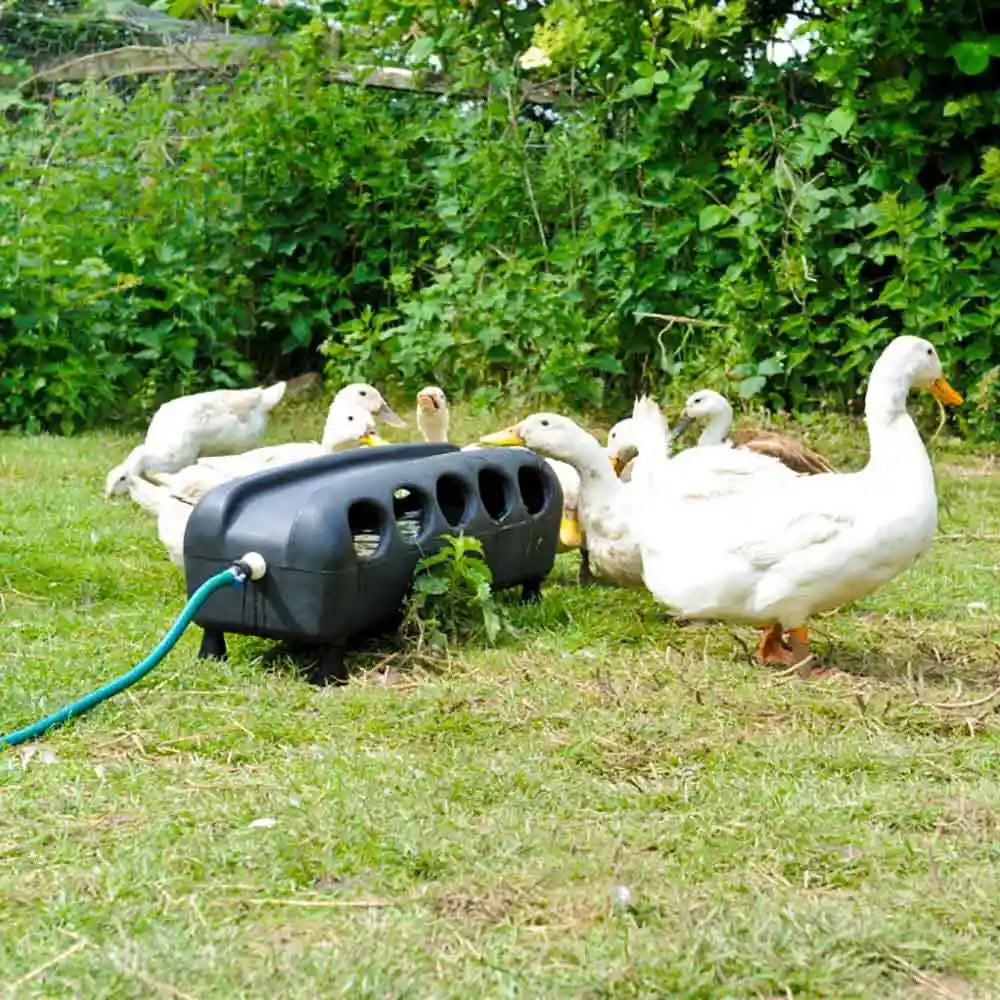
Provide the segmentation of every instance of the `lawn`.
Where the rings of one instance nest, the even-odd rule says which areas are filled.
[[[434,669],[408,664],[391,638],[353,656],[348,687],[319,689],[303,679],[303,665],[262,639],[234,639],[228,663],[198,662],[196,628],[145,682],[39,742],[0,753],[0,996],[22,998],[442,997],[963,998],[1000,996],[1000,696],[1000,587],[997,574],[1000,471],[989,455],[942,435],[932,445],[941,498],[940,537],[917,567],[868,600],[814,622],[816,645],[830,674],[807,679],[752,663],[753,630],[676,626],[643,591],[576,587],[576,556],[562,556],[538,607],[503,598],[518,632],[495,648],[473,642]],[[0,436],[0,732],[22,726],[126,670],[149,651],[184,603],[183,578],[161,550],[152,520],[131,503],[103,500],[102,478],[132,442],[107,432],[68,439]],[[864,431],[841,423],[809,428],[809,439],[847,469],[865,460]],[[320,407],[291,407],[273,421],[269,442],[317,435],[324,419]],[[458,411],[451,426],[459,441],[504,422]]]

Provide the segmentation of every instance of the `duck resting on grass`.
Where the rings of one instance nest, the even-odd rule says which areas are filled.
[[[806,474],[813,474],[836,471],[825,458],[795,439],[773,431],[750,427],[742,427],[731,433],[733,410],[727,399],[719,393],[709,389],[700,389],[689,396],[673,430],[675,440],[691,424],[700,425],[701,431],[697,444],[701,447],[722,445],[745,449],[774,457],[794,471]]]
[[[156,474],[152,478],[155,483],[167,487],[171,493],[186,500],[195,500],[220,483],[270,469],[363,446],[379,446],[385,443],[376,433],[374,416],[367,410],[352,403],[333,404],[328,415],[325,428],[326,446],[316,442],[290,442],[259,448],[236,455],[205,457],[174,474]]]
[[[257,442],[265,430],[270,412],[284,397],[286,382],[279,382],[269,387],[234,390],[216,390],[178,397],[161,405],[152,417],[143,442],[132,450],[123,462],[108,473],[104,495],[109,496],[129,492],[129,479],[149,472],[175,472],[194,462],[200,456],[238,453],[247,449]]]
[[[563,507],[557,551],[564,552],[580,549],[581,553],[580,584],[590,584],[592,578],[585,538],[581,530],[578,511],[580,483],[578,472],[567,463],[546,457],[547,463],[556,475],[563,493]],[[436,386],[427,386],[417,394],[416,422],[425,441],[444,443],[448,441],[450,414],[447,398],[443,390]],[[478,449],[482,443],[464,446],[463,450]]]
[[[633,415],[640,449],[630,486],[645,497],[635,506],[643,515],[636,528],[644,582],[655,598],[673,613],[687,619],[751,624],[763,628],[757,656],[764,662],[794,665],[808,659],[808,618],[872,593],[911,566],[930,545],[937,526],[937,503],[932,466],[916,426],[905,408],[910,389],[926,389],[945,405],[959,405],[963,398],[946,382],[935,347],[921,337],[901,336],[891,341],[873,366],[866,394],[865,413],[871,452],[866,468],[854,473],[824,473],[761,481],[731,497],[666,497],[659,481],[667,476],[666,429],[660,409],[650,400],[638,400]],[[693,448],[682,454],[713,449]]]
[[[129,493],[132,499],[156,518],[158,535],[172,562],[183,568],[183,549],[186,526],[192,510],[201,497],[212,488],[230,480],[327,453],[315,442],[293,443],[248,451],[240,455],[203,459],[173,474],[161,474],[156,484],[140,476],[130,476]],[[348,404],[332,408],[328,426],[328,443],[335,452],[363,445],[376,446],[383,443],[375,434],[374,418],[367,410]],[[316,450],[313,454],[302,455],[300,450],[305,447]]]

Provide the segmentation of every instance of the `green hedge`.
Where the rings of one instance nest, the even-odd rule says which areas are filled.
[[[113,417],[137,415],[168,394],[216,384],[240,384],[316,365],[320,348],[328,375],[416,387],[430,380],[487,403],[499,393],[584,406],[626,405],[638,385],[681,389],[702,381],[784,407],[856,406],[870,361],[893,334],[913,331],[934,340],[970,401],[959,420],[971,431],[994,432],[998,374],[1000,150],[992,148],[999,109],[1000,44],[969,4],[845,3],[825,8],[808,55],[779,67],[760,57],[772,23],[757,7],[698,8],[667,20],[636,3],[530,5],[498,26],[491,5],[370,2],[350,6],[359,22],[390,9],[406,13],[352,43],[368,49],[348,56],[441,58],[462,88],[490,86],[486,100],[446,99],[327,85],[315,27],[303,32],[297,49],[209,87],[148,82],[126,100],[99,85],[66,92],[50,109],[25,109],[0,141],[6,183],[1,190],[0,279],[0,425],[71,430]],[[576,91],[551,114],[513,100],[514,56],[534,42],[547,48],[553,65],[540,71],[571,81]]]

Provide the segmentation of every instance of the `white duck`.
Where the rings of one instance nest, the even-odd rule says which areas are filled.
[[[666,473],[663,418],[657,406],[637,405],[634,416],[639,424],[640,448],[631,486],[644,491],[643,518],[638,527],[645,583],[657,600],[684,618],[741,622],[766,627],[757,653],[764,662],[796,663],[808,654],[808,617],[868,595],[909,567],[929,547],[938,523],[933,470],[919,434],[905,407],[910,388],[926,388],[943,403],[957,406],[963,399],[945,380],[935,348],[924,339],[902,335],[891,342],[873,367],[866,396],[865,412],[870,442],[870,459],[863,471],[847,474],[824,473],[783,481],[765,479],[734,497],[690,499],[679,496],[666,503],[657,484]],[[786,643],[783,631],[792,630]]]
[[[176,398],[161,405],[151,419],[143,443],[134,448],[122,463],[108,473],[105,486],[105,496],[128,492],[130,478],[152,471],[174,472],[190,464],[201,455],[228,454],[246,450],[259,439],[267,425],[269,413],[283,399],[286,382],[279,382],[265,389],[260,387],[240,390],[215,390]]]
[[[563,511],[560,527],[558,551],[563,552],[580,549],[582,559],[580,573],[581,582],[588,583],[590,576],[585,539],[581,532],[578,510],[580,486],[580,477],[576,470],[567,463],[549,457],[545,460],[558,478],[563,495]],[[417,394],[416,422],[426,442],[447,442],[450,416],[446,395],[439,386],[427,386]],[[482,445],[466,445],[462,450],[474,450]]]
[[[172,562],[183,567],[183,544],[187,521],[195,505],[204,493],[226,481],[307,458],[329,453],[313,442],[259,449],[237,456],[227,456],[222,467],[214,467],[207,462],[220,460],[202,460],[172,475],[162,474],[160,483],[153,483],[139,476],[129,477],[129,492],[133,500],[157,518],[158,534]],[[367,410],[348,404],[337,406],[332,412],[334,419],[329,421],[331,451],[341,451],[361,445],[377,446],[384,443],[375,434],[374,418]],[[298,458],[292,457],[294,453],[285,449],[299,449],[307,446],[318,451]],[[248,459],[244,466],[237,463],[237,459]]]
[[[573,513],[585,543],[590,572],[603,579],[623,585],[638,585],[641,581],[641,565],[638,546],[632,534],[629,511],[625,502],[625,485],[618,480],[603,448],[595,438],[569,418],[551,413],[535,413],[507,430],[488,435],[479,440],[486,445],[527,447],[546,457],[554,466],[570,466],[576,486]],[[581,565],[581,582],[585,582],[585,574]]]
[[[342,401],[331,407],[326,424],[326,446],[316,442],[292,442],[255,449],[238,455],[206,457],[174,474],[157,474],[154,482],[166,487],[175,496],[188,501],[197,499],[209,490],[223,482],[281,466],[363,446],[378,446],[386,443],[376,434],[374,416],[367,410],[351,403]]]
[[[606,453],[615,472],[622,482],[630,482],[633,464],[638,451],[634,440],[635,435],[632,417],[628,417],[618,422],[610,428],[607,438]],[[671,442],[668,436],[668,449]]]
[[[812,474],[836,471],[826,459],[797,440],[774,431],[751,427],[742,427],[731,433],[733,418],[732,406],[725,397],[711,389],[700,389],[689,396],[672,433],[675,439],[692,423],[702,427],[697,444],[701,447],[723,445],[746,449],[774,457],[793,470],[801,473]]]
[[[427,386],[418,393],[416,399],[416,425],[427,443],[447,443],[450,418],[450,413],[446,396],[443,390],[436,386]]]
[[[352,383],[340,389],[334,397],[329,410],[321,441],[324,451],[332,451],[331,442],[335,433],[335,423],[334,412],[337,407],[347,405],[356,406],[366,410],[376,419],[397,427],[405,426],[405,422],[395,413],[375,387],[365,383]]]
[[[621,585],[638,585],[642,579],[641,559],[636,532],[636,507],[640,494],[618,478],[614,461],[609,462],[609,451],[569,418],[549,413],[534,414],[509,430],[481,439],[488,444],[524,445],[543,455],[571,464],[580,479],[578,507],[580,524],[595,575]],[[775,460],[747,452],[737,452],[730,449],[691,449],[671,458],[667,457],[669,443],[665,424],[655,403],[650,402],[659,416],[661,436],[655,446],[670,474],[658,476],[651,489],[663,494],[650,501],[648,491],[640,496],[653,510],[666,498],[721,496],[738,492],[761,476],[796,479],[796,475]],[[629,447],[642,444],[637,438],[629,441]]]
[[[744,450],[735,451],[727,445],[684,450],[676,454],[670,454],[673,439],[661,417],[657,423],[656,445],[652,444],[667,461],[663,467],[670,475],[659,475],[657,488],[676,495],[705,497],[728,495],[756,482],[758,476],[775,476],[787,480],[799,475],[775,457]],[[606,453],[616,473],[623,482],[631,481],[639,451],[640,433],[636,419],[630,417],[616,423],[609,432]],[[656,407],[655,401],[642,402],[642,407]]]
[[[128,480],[128,490],[131,498],[145,510],[156,517],[158,537],[166,549],[171,562],[183,568],[184,537],[188,520],[197,500],[173,494],[169,487],[155,484],[140,476],[130,476]]]

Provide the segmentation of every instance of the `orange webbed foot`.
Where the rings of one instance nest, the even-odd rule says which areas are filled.
[[[810,657],[808,628],[804,626],[791,630],[785,635],[779,623],[768,627],[758,627],[763,633],[757,651],[758,658],[765,663],[774,663],[789,667],[801,664]]]
[[[783,630],[779,624],[775,624],[765,630],[757,647],[757,656],[763,663],[773,663],[791,667],[797,660],[791,650],[783,643]]]

